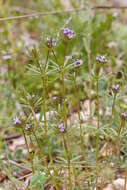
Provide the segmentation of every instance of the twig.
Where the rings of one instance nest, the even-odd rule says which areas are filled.
[[[26,171],[32,172],[33,171],[29,168],[25,168],[27,167],[23,166],[12,160],[9,160],[10,163]]]
[[[21,169],[31,172],[33,171],[29,168],[25,168],[27,167],[21,165],[21,164],[18,163],[13,160],[8,160],[9,162],[10,163],[20,168]],[[2,159],[4,163],[6,163],[6,159],[5,161],[6,157],[2,156],[1,155],[0,159]]]
[[[17,134],[14,134],[3,137],[3,140],[7,141],[10,140],[15,139],[21,137],[21,134],[15,133]]]
[[[47,12],[40,12],[29,14],[17,16],[12,16],[8,17],[0,18],[0,21],[7,21],[17,19],[28,18],[28,17],[43,16],[50,15],[65,14],[71,12],[78,12],[83,11],[88,9],[85,7],[81,7],[83,8],[78,8],[72,9],[62,10]],[[119,6],[121,7],[113,6],[95,6],[91,8],[92,10],[97,9],[127,9],[127,6]]]
[[[19,178],[17,179],[19,180],[23,180],[23,179],[32,175],[32,172]]]

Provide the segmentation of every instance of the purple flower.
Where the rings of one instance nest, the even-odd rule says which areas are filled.
[[[10,55],[6,55],[2,57],[3,60],[7,60],[12,58],[12,56]]]
[[[54,38],[52,39],[51,40],[48,36],[47,38],[46,41],[47,39],[46,45],[47,43],[48,48],[52,48],[52,47],[56,46],[56,42]]]
[[[32,124],[26,124],[25,130],[28,131],[30,131],[32,126],[30,125]]]
[[[55,96],[51,98],[53,99],[52,100],[54,101],[58,98]]]
[[[121,117],[122,119],[126,119],[127,118],[127,114],[125,113],[121,113]]]
[[[61,133],[65,132],[65,128],[64,124],[59,124],[58,127],[60,132],[63,132]]]
[[[96,57],[96,59],[98,62],[99,63],[106,63],[107,61],[106,57],[104,56],[99,56],[101,57]]]
[[[119,84],[115,85],[113,83],[112,88],[113,90],[118,91],[119,89]]]
[[[9,41],[5,40],[3,42],[5,45],[9,43],[7,42]]]
[[[83,61],[81,60],[76,59],[72,59],[72,63],[74,63],[73,67],[74,65],[74,67],[78,67],[82,65],[83,63]]]
[[[26,96],[28,100],[30,100],[36,97],[35,96],[34,94],[32,95],[30,95]]]
[[[16,11],[20,11],[20,7],[16,7],[15,9]]]
[[[17,117],[13,120],[13,124],[16,125],[21,125],[21,120]]]
[[[111,15],[116,18],[118,15],[118,14],[119,13],[115,12]]]
[[[70,58],[71,60],[72,56],[66,56],[65,58],[69,60]]]
[[[73,38],[74,36],[74,31],[69,29],[70,28],[64,28],[63,31],[64,38],[65,37],[69,40]]]
[[[34,17],[37,19],[40,17],[37,15]]]

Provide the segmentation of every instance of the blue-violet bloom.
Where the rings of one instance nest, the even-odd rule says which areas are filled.
[[[55,96],[51,98],[53,99],[52,100],[54,101],[58,98]]]
[[[46,45],[47,43],[48,48],[52,48],[52,47],[56,46],[56,42],[54,38],[52,39],[51,40],[48,36],[47,38],[46,41],[47,39]]]
[[[26,124],[25,130],[28,131],[32,130],[31,129],[31,124]]]
[[[12,58],[12,56],[10,55],[5,55],[1,58],[4,60],[8,60]]]
[[[119,90],[119,84],[115,85],[113,83],[112,88],[112,89],[116,91]]]
[[[107,63],[107,60],[105,56],[99,56],[101,57],[96,57],[96,59],[98,62],[99,63]]]
[[[26,96],[28,100],[34,99],[35,97],[34,93],[33,95],[30,95]]]
[[[13,124],[16,125],[21,125],[21,120],[17,117],[13,120]]]
[[[121,115],[122,119],[126,119],[127,118],[127,114],[125,113],[121,113]]]
[[[69,29],[70,28],[64,28],[63,31],[64,38],[65,37],[69,40],[73,38],[74,36],[74,31]]]
[[[62,133],[65,132],[65,128],[64,124],[59,124],[58,127],[61,133],[62,131]]]
[[[83,61],[81,60],[76,59],[72,59],[72,63],[74,63],[73,67],[74,65],[74,67],[78,67],[82,65],[83,63]]]

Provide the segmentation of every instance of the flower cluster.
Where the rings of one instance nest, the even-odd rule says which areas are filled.
[[[127,114],[125,113],[121,113],[121,118],[123,119],[127,119]]]
[[[119,89],[119,84],[115,85],[113,83],[112,87],[113,91],[118,91]]]
[[[64,124],[59,124],[58,127],[60,132],[63,132],[61,133],[65,132],[65,128]]]
[[[52,39],[51,40],[48,36],[47,39],[45,40],[47,40],[46,44],[48,48],[52,48],[52,47],[56,46],[56,42],[54,38]]]
[[[2,60],[8,60],[12,58],[12,56],[10,55],[4,55],[2,58]]]
[[[64,38],[65,37],[69,40],[71,40],[74,36],[74,31],[69,29],[70,28],[64,28],[63,31]]]
[[[73,67],[74,65],[74,67],[78,67],[82,65],[83,63],[83,61],[81,60],[76,59],[72,59],[72,63],[74,63]]]
[[[99,63],[107,63],[107,60],[105,56],[99,56],[101,57],[96,57],[96,59],[98,62]]]
[[[17,126],[17,125],[21,125],[21,120],[17,117],[13,120],[13,124]]]
[[[30,125],[32,124],[26,124],[25,130],[28,131],[30,131],[32,126]]]
[[[57,100],[57,98],[58,97],[54,96],[52,98],[53,101]]]
[[[34,99],[35,97],[34,93],[33,95],[30,95],[26,96],[28,100]]]

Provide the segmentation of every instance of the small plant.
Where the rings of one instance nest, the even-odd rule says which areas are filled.
[[[33,176],[30,187],[33,188],[33,180],[39,189],[38,180],[42,178],[41,174],[38,173],[43,171],[44,175],[44,186],[47,180],[49,180],[51,186],[58,190],[62,189],[61,182],[65,187],[65,188],[70,190],[75,189],[84,189],[82,178],[82,173],[85,176],[87,183],[86,187],[91,189],[96,187],[97,190],[100,186],[102,190],[106,181],[106,173],[102,178],[100,173],[102,169],[101,165],[104,163],[105,170],[107,171],[106,166],[110,169],[110,164],[117,155],[116,154],[121,137],[121,132],[124,132],[124,128],[127,115],[126,113],[122,113],[120,118],[121,122],[120,126],[118,126],[118,130],[113,128],[114,114],[116,114],[115,110],[115,106],[120,97],[120,89],[119,84],[115,85],[113,84],[111,89],[112,97],[112,101],[111,105],[112,109],[108,120],[106,121],[108,125],[106,128],[102,126],[101,115],[100,111],[101,111],[100,99],[102,98],[100,94],[100,88],[101,82],[104,76],[104,67],[109,66],[108,59],[104,56],[100,56],[96,57],[96,61],[93,73],[93,85],[96,85],[96,110],[95,112],[97,124],[94,128],[90,128],[87,121],[83,122],[81,114],[81,103],[78,91],[77,77],[81,67],[86,63],[81,59],[68,56],[68,46],[76,36],[74,31],[67,28],[63,28],[62,33],[64,40],[64,52],[62,60],[57,59],[57,53],[54,49],[58,46],[54,38],[47,37],[45,44],[47,51],[46,59],[42,58],[41,52],[37,48],[32,49],[31,54],[32,64],[29,64],[27,68],[40,78],[42,87],[42,96],[38,98],[33,94],[31,95],[25,91],[21,92],[22,96],[21,100],[24,106],[26,115],[22,120],[17,117],[14,120],[14,125],[20,128],[24,137],[31,165]],[[71,83],[74,87],[74,94],[76,107],[78,115],[77,124],[73,123],[74,122],[69,123],[68,118],[69,110],[67,96],[66,76],[68,76]],[[52,96],[52,106],[50,107],[49,103],[48,87],[52,81],[49,82],[50,75],[60,81],[61,87],[61,102],[58,96]],[[37,144],[37,148],[40,153],[33,157],[30,152],[28,140],[29,135],[35,138]],[[91,144],[91,148],[87,148],[85,141],[86,141],[85,136],[91,130],[96,139],[96,145]],[[59,139],[59,144],[58,149],[60,149],[54,159],[53,155],[51,143],[55,143],[54,138]],[[101,138],[105,138],[106,146],[105,153],[106,151],[106,156],[101,161],[100,144],[102,147]],[[89,151],[93,151],[93,163],[88,161],[89,157],[92,158]],[[108,153],[111,141],[113,144],[112,154]],[[112,138],[112,130],[114,131],[116,144]],[[37,156],[41,158],[41,162],[35,162]],[[53,111],[53,116],[48,117],[48,112]],[[74,150],[74,146],[78,147],[78,155]],[[76,142],[72,142],[74,138],[78,138]],[[31,141],[30,140],[32,146],[36,146]],[[37,115],[39,112],[39,120]],[[97,179],[101,178],[101,182]],[[94,181],[93,184],[89,181]],[[43,164],[42,169],[40,166]],[[91,163],[91,167],[88,165]]]

